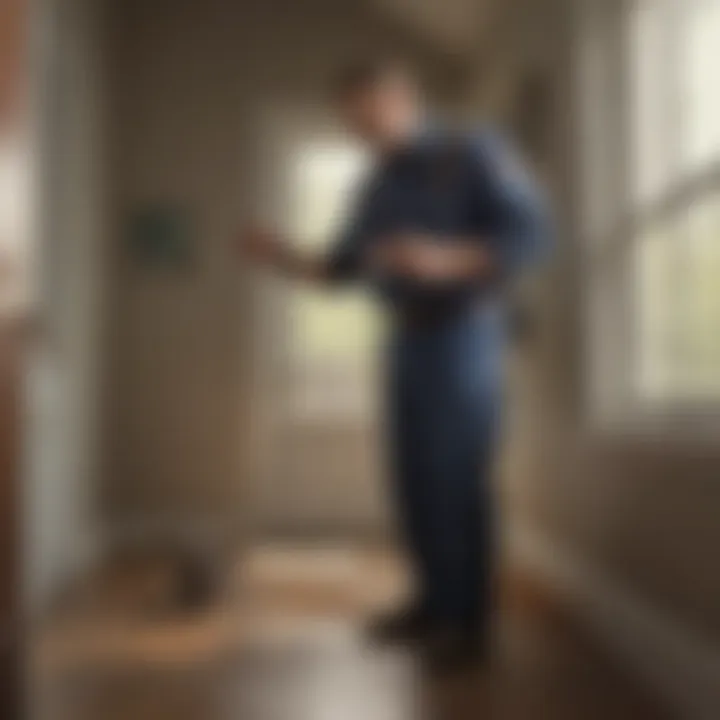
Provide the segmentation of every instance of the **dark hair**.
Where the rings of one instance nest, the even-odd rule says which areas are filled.
[[[347,64],[336,73],[332,85],[332,93],[335,98],[342,99],[361,91],[368,89],[392,77],[404,77],[411,79],[413,74],[407,62],[395,57],[384,56],[360,59]]]

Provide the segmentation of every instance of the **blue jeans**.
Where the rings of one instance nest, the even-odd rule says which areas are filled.
[[[433,620],[480,631],[486,624],[492,603],[493,509],[491,470],[498,432],[501,389],[502,331],[497,317],[476,308],[431,329],[399,330],[392,339],[390,357],[389,418],[394,491],[399,516],[416,577],[422,607]]]

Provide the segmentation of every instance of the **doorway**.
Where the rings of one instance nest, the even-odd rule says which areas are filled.
[[[382,467],[377,418],[377,346],[383,327],[371,299],[356,289],[326,291],[285,284],[273,287],[271,323],[276,327],[264,352],[271,356],[272,381],[266,383],[263,400],[268,416],[268,440],[260,490],[260,524],[274,534],[350,535],[377,529],[384,521],[380,473]],[[324,253],[349,221],[354,191],[369,169],[366,155],[340,133],[299,123],[289,134],[282,153],[276,153],[280,183],[275,185],[275,202],[284,209],[283,220],[287,234],[309,252]]]

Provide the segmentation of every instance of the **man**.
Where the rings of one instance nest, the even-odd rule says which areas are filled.
[[[394,473],[393,490],[416,577],[417,595],[409,606],[378,623],[373,632],[384,639],[423,639],[430,661],[441,670],[481,657],[487,637],[492,591],[492,524],[490,471],[498,434],[505,326],[501,291],[512,277],[539,255],[548,238],[545,210],[522,167],[505,143],[487,130],[465,137],[430,126],[421,94],[411,73],[394,62],[375,62],[349,68],[338,81],[334,100],[344,123],[376,154],[378,163],[365,185],[348,227],[327,257],[306,257],[269,232],[247,231],[241,241],[247,255],[292,277],[330,285],[341,281],[362,280],[375,288],[393,317],[388,363],[389,436]]]

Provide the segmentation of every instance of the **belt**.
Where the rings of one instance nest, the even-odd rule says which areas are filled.
[[[464,302],[457,302],[411,303],[398,306],[395,313],[398,324],[401,328],[411,330],[424,330],[437,328],[456,318],[462,313],[477,305],[474,301],[467,302],[467,298]]]

